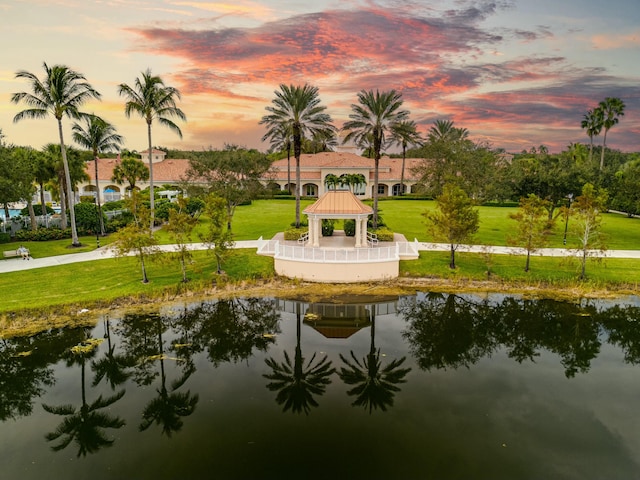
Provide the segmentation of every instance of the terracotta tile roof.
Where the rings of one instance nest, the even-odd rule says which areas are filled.
[[[363,170],[369,170],[368,183],[373,182],[374,172],[374,160],[347,152],[325,152],[316,154],[302,154],[300,160],[301,180],[320,180],[320,170],[330,170],[338,176],[344,171]],[[379,164],[379,179],[387,181],[394,180],[400,181],[401,176],[402,158],[381,157]],[[273,162],[274,177],[279,180],[287,180],[287,158]],[[413,180],[411,169],[416,165],[425,160],[416,158],[405,158],[405,180]],[[295,174],[295,158],[290,158],[292,182]]]
[[[366,205],[357,198],[352,192],[345,190],[331,190],[324,193],[315,203],[304,209],[303,213],[308,214],[370,214],[373,212],[372,208]]]
[[[189,166],[189,160],[185,159],[167,159],[153,164],[154,183],[174,183],[180,180],[186,176],[186,172]],[[111,181],[115,166],[119,163],[119,159],[105,159],[98,159],[99,177],[99,181]],[[95,168],[93,160],[86,163],[85,169],[90,178],[90,181],[95,182]]]

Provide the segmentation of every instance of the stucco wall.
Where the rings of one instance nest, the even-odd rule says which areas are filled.
[[[274,267],[277,274],[293,278],[322,283],[349,283],[386,280],[399,277],[399,260],[389,260],[377,262],[357,263],[325,263],[297,261],[274,258]]]

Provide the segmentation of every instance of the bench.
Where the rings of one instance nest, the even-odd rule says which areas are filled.
[[[3,257],[6,258],[16,257],[20,257],[22,255],[16,250],[10,250],[6,251],[3,251]],[[30,256],[30,253],[28,249],[27,250],[27,255]]]

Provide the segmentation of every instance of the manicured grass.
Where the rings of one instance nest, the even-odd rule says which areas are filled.
[[[149,262],[147,271],[150,282],[146,284],[141,283],[141,270],[136,258],[130,257],[101,260],[2,274],[2,284],[20,286],[11,290],[11,295],[5,295],[0,305],[0,312],[8,312],[25,308],[34,309],[42,309],[69,304],[99,302],[108,304],[122,298],[142,296],[156,297],[166,293],[191,290],[198,291],[224,278],[224,281],[239,281],[247,279],[268,278],[273,276],[273,260],[268,257],[257,256],[253,250],[238,249],[233,251],[224,265],[225,277],[219,277],[215,272],[216,266],[214,257],[203,251],[194,253],[194,263],[189,270],[190,283],[184,284],[180,281],[181,277],[178,261]]]
[[[80,247],[72,247],[70,239],[55,240],[47,241],[28,241],[30,242],[20,241],[0,244],[0,250],[4,251],[17,249],[21,244],[30,250],[31,255],[35,258],[39,258],[76,253],[88,252],[97,248],[96,236],[84,236],[79,238],[81,245]],[[113,241],[113,237],[110,236],[100,237],[100,245],[105,246]]]
[[[488,258],[482,254],[466,253],[456,253],[456,270],[449,269],[449,252],[426,252],[422,251],[418,260],[400,261],[400,276],[415,277],[434,277],[455,280],[463,279],[474,280],[488,280],[532,284],[541,283],[561,286],[576,285],[580,270],[579,261],[574,258],[566,258],[531,256],[530,272],[524,272],[525,256],[499,255],[492,255]],[[640,260],[632,259],[607,259],[605,260],[588,260],[586,271],[587,281],[603,288],[605,284],[635,286],[640,282]],[[490,267],[491,275],[486,275]]]

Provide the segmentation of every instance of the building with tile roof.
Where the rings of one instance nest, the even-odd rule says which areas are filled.
[[[351,152],[346,149],[340,151],[301,155],[300,163],[301,183],[301,196],[319,197],[329,189],[325,183],[326,176],[332,174],[338,177],[344,174],[362,175],[367,183],[353,187],[353,193],[360,198],[369,198],[373,197],[374,171],[374,161]],[[189,165],[189,159],[167,159],[164,151],[153,149],[152,154],[154,177],[154,185],[177,185],[185,178]],[[98,183],[102,202],[118,200],[124,196],[126,185],[119,185],[111,180],[114,168],[120,162],[119,158],[98,158]],[[402,158],[381,157],[379,164],[379,196],[399,196],[402,165]],[[287,171],[287,158],[274,161],[268,178],[264,178],[265,185],[276,190],[289,190],[288,178],[291,177],[291,191],[295,192],[295,158],[291,157],[289,175]],[[90,179],[78,185],[79,196],[95,196],[95,159],[86,163],[85,169]],[[412,174],[412,168],[424,159],[406,158],[405,163],[404,181],[406,193],[411,193],[416,181]],[[141,160],[148,165],[148,149],[139,153]],[[148,188],[150,183],[141,181],[136,185],[141,189]]]

